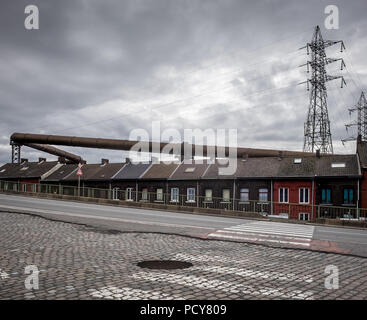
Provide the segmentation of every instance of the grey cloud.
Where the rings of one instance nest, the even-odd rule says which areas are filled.
[[[292,68],[308,57],[300,52],[292,52],[311,39],[313,25],[323,25],[324,8],[330,1],[270,0],[253,1],[233,0],[200,1],[170,0],[106,1],[88,0],[46,1],[34,0],[40,11],[40,31],[28,31],[24,29],[24,8],[30,1],[5,1],[1,4],[0,19],[1,56],[0,63],[0,137],[9,137],[14,131],[39,132],[117,138],[127,138],[133,128],[150,128],[152,120],[163,119],[166,114],[173,116],[169,121],[163,121],[163,127],[217,128],[221,127],[238,128],[240,146],[260,147],[302,148],[304,123],[308,105],[308,100],[303,87],[280,88],[275,82],[275,76],[291,74]],[[322,30],[325,38],[346,40],[347,50],[344,57],[352,62],[345,76],[353,79],[342,93],[330,90],[329,109],[334,141],[346,134],[343,123],[349,121],[346,105],[352,105],[367,80],[367,67],[365,60],[367,25],[365,21],[366,4],[364,0],[334,1],[340,10],[340,29],[335,31]],[[229,86],[230,91],[217,92],[220,98],[230,92],[231,98],[212,102],[209,94],[199,98],[188,99],[195,86],[204,85],[206,91],[212,90],[213,82],[223,87]],[[120,159],[122,152],[77,149],[88,161],[98,161],[105,153],[112,159]],[[9,140],[0,138],[0,164],[10,160]],[[209,72],[224,67],[244,71],[222,76],[209,76]],[[197,120],[189,118],[189,114],[195,111],[197,101],[200,116]],[[24,156],[35,157],[42,154],[24,148]],[[336,48],[330,50],[330,56],[342,56]],[[116,109],[110,107],[100,108],[107,102],[116,103]],[[170,106],[149,110],[171,101]],[[305,80],[307,74],[301,72],[299,81]],[[352,151],[340,146],[338,152]],[[243,85],[239,78],[246,79]],[[187,113],[179,112],[184,107]]]

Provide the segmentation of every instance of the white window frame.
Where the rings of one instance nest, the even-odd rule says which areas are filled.
[[[230,189],[226,188],[224,189],[222,189],[222,201],[225,202],[230,202],[231,200],[231,198]],[[225,196],[225,191],[228,191],[228,198],[226,197]]]
[[[187,202],[195,202],[195,195],[196,191],[195,188],[189,187],[191,188],[187,188]]]
[[[125,194],[125,200],[128,201],[134,201],[133,197],[132,199],[133,193],[133,188],[131,187],[127,188],[126,187]]]
[[[269,195],[269,191],[268,188],[260,188],[258,192],[259,202],[268,202]],[[261,194],[266,194],[266,200],[262,199],[261,198]],[[266,192],[264,191],[261,190],[266,190]]]
[[[249,188],[240,188],[240,202],[248,202],[249,200]],[[246,199],[242,199],[242,195],[245,195],[246,193],[247,195]],[[243,190],[247,190],[248,191],[243,191]]]
[[[112,199],[115,200],[119,200],[118,195],[118,193],[120,189],[118,187],[114,187],[112,190]]]
[[[22,185],[22,192],[27,192],[27,185],[28,184],[24,183]]]
[[[310,215],[309,213],[300,213],[298,214],[299,220],[304,221],[309,221]],[[307,215],[307,219],[305,219],[306,217]]]
[[[148,188],[142,188],[141,199],[141,201],[148,201]]]
[[[171,200],[169,201],[174,202],[179,202],[179,188],[175,187],[173,188],[171,188]]]
[[[289,203],[289,188],[285,187],[281,187],[283,188],[279,188],[278,193],[279,198],[277,199],[279,199],[279,203]],[[287,199],[287,201],[285,201],[285,192],[283,191],[286,191]],[[281,189],[283,192],[283,198],[281,198]]]
[[[37,193],[37,184],[32,184],[32,191],[33,193]]]
[[[207,189],[205,189],[205,201],[208,202],[212,202],[213,200],[213,190],[209,188]],[[210,196],[209,197],[207,192],[210,192]]]
[[[301,187],[303,188],[299,188],[299,203],[302,204],[308,204],[310,203],[309,199],[310,201],[310,193],[309,195],[310,191],[309,188],[305,187]],[[306,195],[305,191],[307,190],[307,195],[308,201],[305,201],[305,193]],[[301,199],[301,190],[303,190],[303,199]]]
[[[163,201],[164,197],[163,199],[163,188],[157,188],[156,191],[156,201]]]

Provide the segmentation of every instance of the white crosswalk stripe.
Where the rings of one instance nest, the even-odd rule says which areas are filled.
[[[281,244],[287,244],[309,246],[314,232],[314,226],[285,223],[261,221],[256,221],[243,224],[237,225],[218,230],[208,235],[208,238],[243,240],[251,240],[265,242],[277,242]]]

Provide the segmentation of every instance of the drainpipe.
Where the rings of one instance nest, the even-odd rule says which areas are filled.
[[[235,182],[235,178],[233,181],[233,208],[232,208],[234,212],[235,208],[235,197],[236,191]]]
[[[360,217],[359,210],[359,203],[360,195],[359,197],[360,187],[360,182],[358,178],[357,183],[357,218],[359,221],[359,215]]]
[[[138,183],[136,180],[136,202],[138,202]]]
[[[312,196],[311,200],[312,206],[312,219],[314,216],[314,177],[312,180]]]
[[[196,194],[197,202],[196,200],[197,206],[198,208],[199,206],[199,181],[197,181],[197,187]]]
[[[271,208],[270,212],[271,210],[271,215],[273,215],[273,181],[271,178],[271,206],[270,210]]]

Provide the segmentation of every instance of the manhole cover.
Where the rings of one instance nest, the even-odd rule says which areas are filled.
[[[188,268],[193,266],[193,264],[189,262],[178,261],[172,260],[153,260],[151,261],[143,261],[138,263],[137,266],[142,267],[140,268],[157,269],[169,269],[167,270],[174,269],[181,269]]]

